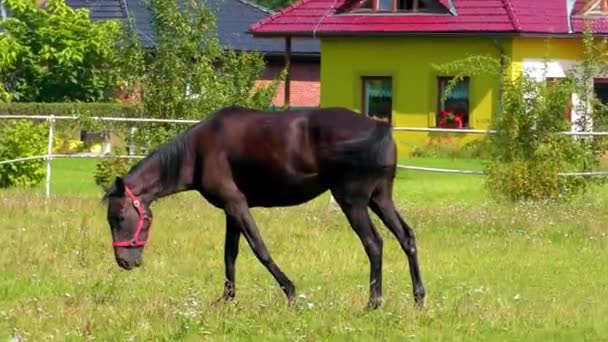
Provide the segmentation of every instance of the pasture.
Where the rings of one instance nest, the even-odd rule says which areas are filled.
[[[155,217],[149,242],[144,252],[144,267],[126,273],[115,264],[104,208],[92,178],[95,160],[55,160],[53,165],[52,202],[47,206],[41,189],[0,191],[0,339],[7,340],[12,335],[35,341],[95,339],[100,340],[292,340],[296,341],[343,340],[602,340],[608,338],[608,188],[599,186],[569,203],[535,205],[495,203],[487,198],[481,176],[432,174],[414,171],[400,172],[395,188],[395,200],[402,215],[416,230],[422,275],[428,294],[425,310],[414,310],[407,260],[395,239],[375,216],[371,216],[384,240],[384,304],[378,311],[365,311],[368,294],[369,263],[361,244],[337,208],[328,208],[327,194],[303,207],[252,210],[271,255],[295,283],[299,304],[289,310],[283,293],[243,240],[236,268],[236,300],[230,304],[214,305],[223,288],[224,216],[193,193],[184,194],[157,201],[152,207]],[[480,169],[478,160],[407,159],[408,164],[454,168]]]

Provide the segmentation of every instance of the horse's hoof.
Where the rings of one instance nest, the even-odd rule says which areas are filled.
[[[378,298],[373,298],[368,301],[367,308],[369,310],[376,310],[381,307],[382,303],[382,298],[380,297],[376,297]]]
[[[424,298],[419,298],[415,300],[415,304],[414,305],[416,309],[420,310],[424,309],[425,305],[425,301]]]
[[[214,300],[213,300],[211,304],[214,306],[225,304],[225,303],[230,302],[234,299],[234,296],[231,296],[223,295],[218,298]]]

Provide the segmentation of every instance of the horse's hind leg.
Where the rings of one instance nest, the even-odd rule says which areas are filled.
[[[383,244],[382,239],[374,227],[367,210],[367,204],[369,201],[369,194],[364,191],[363,187],[355,187],[355,191],[335,190],[331,191],[346,216],[351,226],[360,239],[363,245],[370,262],[370,291],[368,307],[372,309],[376,309],[381,305],[382,299],[382,248]]]
[[[400,216],[395,207],[392,197],[392,182],[388,181],[381,183],[372,196],[369,206],[373,211],[396,237],[405,253],[407,255],[413,288],[413,293],[416,306],[420,308],[424,306],[425,291],[420,272],[419,264],[417,256],[417,250],[414,233],[412,229]]]

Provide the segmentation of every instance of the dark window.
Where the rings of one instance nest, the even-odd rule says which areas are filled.
[[[363,77],[362,82],[362,93],[363,97],[362,102],[362,113],[377,120],[392,122],[392,79],[389,77]]]
[[[442,128],[469,128],[469,105],[470,101],[469,78],[464,78],[455,85],[448,96],[444,98],[448,84],[452,77],[440,77],[438,80],[438,108],[437,113],[436,126]]]
[[[339,13],[346,13],[351,12],[362,13],[360,12],[377,13],[395,12],[404,13],[441,13],[446,14],[450,12],[437,0],[358,0],[343,10],[340,10]]]
[[[608,79],[594,79],[594,91],[596,96],[603,104],[608,105]]]

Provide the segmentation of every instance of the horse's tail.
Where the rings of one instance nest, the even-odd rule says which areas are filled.
[[[341,162],[357,168],[370,169],[381,169],[394,168],[396,165],[396,148],[392,133],[392,125],[386,122],[376,121],[375,127],[370,134],[365,137],[352,142],[348,142],[340,145],[336,152],[337,159]]]

